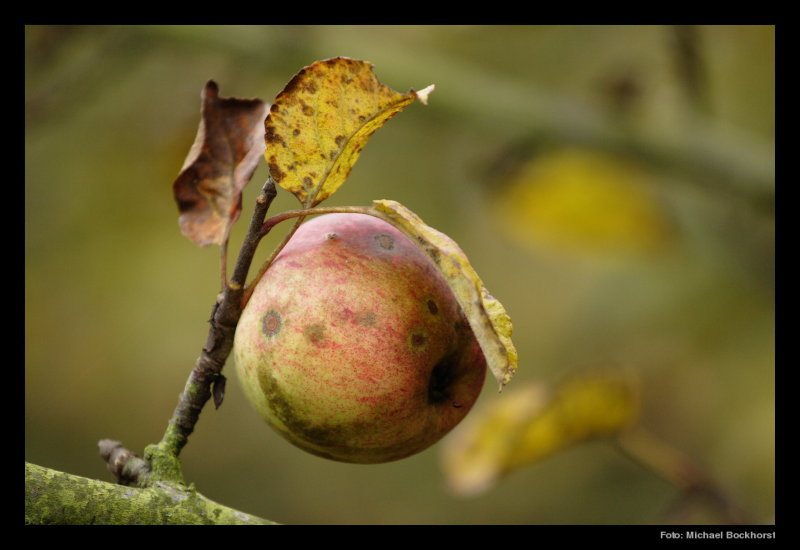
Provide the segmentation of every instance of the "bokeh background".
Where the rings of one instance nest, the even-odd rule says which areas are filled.
[[[198,127],[201,88],[215,78],[223,96],[273,98],[299,69],[318,59],[344,55],[373,62],[380,81],[399,91],[437,84],[428,106],[414,103],[373,136],[346,184],[326,205],[365,205],[378,198],[396,199],[460,243],[485,283],[511,314],[520,361],[518,375],[501,395],[490,378],[475,412],[530,382],[553,382],[586,369],[619,367],[637,372],[641,390],[641,425],[696,461],[755,522],[773,523],[775,486],[774,335],[774,159],[775,29],[770,26],[30,26],[25,29],[26,84],[25,221],[25,453],[27,461],[93,478],[112,480],[97,452],[97,440],[112,437],[136,452],[160,438],[203,342],[218,286],[218,248],[199,249],[180,234],[171,188]],[[229,364],[228,394],[219,411],[207,406],[182,456],[186,479],[213,500],[280,522],[298,524],[639,524],[724,521],[700,506],[677,518],[673,513],[680,491],[601,441],[583,443],[513,472],[487,492],[464,499],[448,489],[440,462],[441,445],[396,463],[371,466],[340,464],[305,454],[271,433],[248,405]],[[262,164],[245,194],[244,220],[268,171]],[[271,211],[295,208],[294,198],[283,192]],[[240,220],[231,241],[234,250],[246,224]],[[261,258],[278,239],[263,244]]]

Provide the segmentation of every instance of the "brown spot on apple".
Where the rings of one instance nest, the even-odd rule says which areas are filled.
[[[394,249],[394,239],[390,236],[386,234],[380,234],[375,236],[375,239],[381,248],[388,250]]]
[[[365,326],[371,326],[375,324],[376,320],[376,314],[372,311],[368,311],[366,312],[361,312],[356,315],[356,320],[358,324]]]
[[[313,344],[318,345],[324,341],[325,337],[325,327],[320,323],[314,323],[316,324],[309,325],[304,328],[303,331],[304,336]]]
[[[426,343],[428,339],[426,335],[420,332],[413,332],[410,337],[410,344],[413,350],[418,350],[423,347]]]
[[[280,332],[282,322],[280,314],[274,310],[270,310],[263,316],[262,323],[262,332],[267,338],[271,338]]]

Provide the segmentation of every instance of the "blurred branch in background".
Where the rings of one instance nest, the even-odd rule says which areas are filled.
[[[681,494],[674,507],[666,516],[674,523],[678,524],[691,515],[689,509],[692,504],[698,503],[711,509],[722,523],[731,524],[750,524],[759,523],[724,491],[717,484],[701,466],[684,454],[656,437],[639,425],[619,434],[615,441],[620,451],[634,462],[654,473],[678,488]]]
[[[500,134],[534,135],[536,141],[579,145],[632,156],[650,164],[656,169],[681,175],[690,182],[744,198],[763,211],[771,212],[774,193],[774,157],[771,145],[726,124],[717,122],[706,112],[695,112],[689,119],[690,123],[670,130],[660,127],[639,126],[635,128],[620,123],[614,115],[579,99],[549,93],[544,89],[458,58],[448,56],[439,51],[390,47],[388,42],[374,43],[373,55],[385,60],[387,80],[413,82],[421,77],[415,73],[416,57],[422,55],[426,61],[426,71],[448,84],[440,89],[437,99],[441,108],[458,120],[469,119],[479,132],[483,131],[491,148],[492,138]],[[673,52],[680,61],[680,79],[689,91],[693,105],[697,105],[703,93],[703,67],[694,32],[688,29],[674,30],[667,27],[664,34],[664,48],[675,48],[674,34],[680,38],[679,52]],[[352,48],[348,32],[322,32],[317,36],[322,46],[330,51],[346,51]]]
[[[139,64],[145,61],[147,52],[152,51],[153,45],[141,39],[141,35],[134,30],[125,27],[45,26],[29,26],[26,30],[26,111],[26,131],[31,132],[57,122],[84,108],[109,88],[113,88],[125,75],[135,70]]]
[[[470,119],[471,123],[486,130],[487,135],[532,133],[541,141],[583,145],[635,156],[659,169],[678,172],[692,181],[745,197],[759,207],[770,211],[773,197],[774,161],[771,146],[715,119],[709,102],[700,31],[692,26],[664,27],[664,47],[670,50],[675,63],[675,76],[685,91],[692,113],[689,125],[666,132],[664,128],[632,127],[620,124],[615,112],[607,112],[582,100],[554,94],[531,84],[471,63],[420,43],[413,49],[397,48],[389,42],[374,41],[371,46],[372,59],[383,59],[381,67],[386,82],[415,82],[420,79],[419,56],[425,59],[424,73],[435,75],[438,81],[447,83],[437,99],[438,106],[457,120]],[[27,95],[29,116],[45,116],[74,109],[73,105],[62,104],[67,98],[92,99],[87,93],[114,84],[116,71],[129,71],[133,62],[140,60],[148,49],[154,52],[168,44],[188,48],[198,44],[207,50],[238,56],[252,55],[247,42],[228,41],[223,33],[209,33],[209,28],[201,26],[146,26],[142,27],[102,27],[97,29],[78,27],[49,27],[37,30],[29,47],[28,63],[33,67],[57,55],[70,60],[58,70],[31,81]],[[356,34],[337,27],[297,28],[296,32],[305,33],[309,44],[321,51],[344,52],[354,49]],[[55,52],[65,39],[86,53],[68,58],[66,52]],[[264,33],[259,40],[276,40],[276,33]],[[117,54],[128,56],[130,61],[118,62]],[[86,47],[83,41],[96,43],[94,48]]]
[[[731,524],[753,523],[753,519],[721,491],[700,465],[645,430],[639,422],[639,395],[635,378],[626,372],[602,371],[575,375],[551,387],[544,384],[532,384],[510,391],[506,398],[496,400],[474,413],[460,430],[443,447],[441,455],[443,472],[452,491],[463,496],[474,496],[489,490],[510,474],[522,468],[530,467],[567,449],[594,440],[609,440],[623,455],[675,487],[679,492],[679,498],[669,519],[674,521],[688,504],[698,502],[709,506],[722,523]]]
[[[700,31],[693,25],[676,25],[671,28],[673,35],[673,46],[675,53],[676,71],[678,79],[683,85],[689,103],[696,113],[712,114],[708,95],[707,68],[702,52],[702,45],[700,41]]]

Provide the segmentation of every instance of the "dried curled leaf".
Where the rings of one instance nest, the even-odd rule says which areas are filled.
[[[442,448],[442,464],[449,486],[456,492],[463,495],[475,494],[488,490],[504,475],[511,471],[534,463],[559,451],[581,442],[600,437],[611,437],[619,434],[634,422],[638,414],[638,393],[632,379],[617,373],[603,373],[580,376],[567,380],[552,390],[537,384],[519,388],[482,411],[474,411],[464,424]]]
[[[202,96],[202,115],[195,141],[173,186],[174,196],[180,211],[179,223],[182,233],[200,246],[222,243],[229,227],[238,217],[241,210],[241,192],[251,179],[264,151],[263,125],[266,114],[266,105],[259,99],[219,98],[217,84],[210,80],[204,88]]]
[[[427,253],[447,281],[466,316],[486,358],[487,364],[500,385],[500,389],[508,383],[516,370],[518,359],[516,350],[511,339],[513,329],[511,320],[501,303],[490,294],[458,245],[446,235],[427,225],[414,213],[396,201],[386,200],[373,201],[372,211],[405,233]]]
[[[339,57],[313,63],[299,71],[276,98],[265,121],[267,149],[265,155],[273,180],[285,189],[293,193],[306,209],[315,206],[335,192],[345,181],[370,136],[388,120],[417,98],[425,104],[432,85],[418,93],[412,90],[405,94],[399,94],[378,81],[369,62]]]
[[[544,408],[547,397],[547,391],[542,386],[535,385],[518,388],[492,403],[492,407],[473,411],[441,446],[441,459],[443,471],[448,487],[456,493],[464,496],[482,493],[491,488],[508,469],[505,465],[507,457],[513,453],[522,430],[526,421]]]

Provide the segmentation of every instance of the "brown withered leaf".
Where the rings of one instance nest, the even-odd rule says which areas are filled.
[[[179,225],[183,234],[200,246],[222,244],[228,228],[238,217],[242,207],[241,193],[251,178],[265,150],[264,133],[264,121],[267,111],[265,103],[259,99],[224,98],[219,96],[217,83],[209,81],[203,90],[202,99],[201,119],[196,137],[179,175],[173,185],[173,192],[180,211]]]

